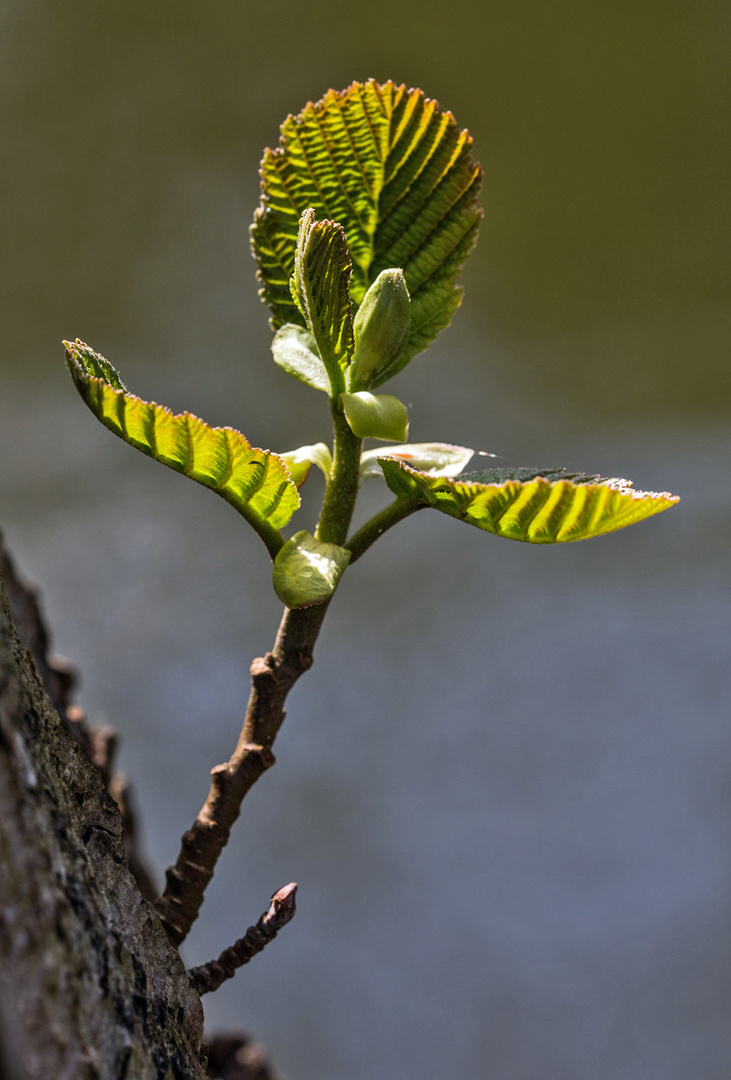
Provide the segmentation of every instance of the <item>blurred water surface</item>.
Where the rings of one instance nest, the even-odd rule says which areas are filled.
[[[729,388],[728,7],[719,2],[553,3],[371,4],[366,12],[330,4],[173,3],[7,0],[0,14],[0,88],[3,104],[3,340],[0,355],[0,522],[24,571],[41,584],[58,648],[83,670],[80,702],[121,731],[123,765],[135,781],[147,843],[160,873],[207,792],[207,769],[230,754],[246,698],[249,660],[270,645],[279,615],[262,546],[222,501],[119,444],[83,409],[63,368],[60,337],[81,336],[110,358],[137,394],[241,428],[255,444],[282,449],[327,437],[323,403],[271,364],[266,314],[257,299],[246,229],[257,200],[257,162],[284,116],[325,91],[371,75],[423,86],[471,130],[485,173],[485,220],[455,324],[392,385],[411,404],[412,438],[460,441],[521,464],[554,464],[634,478],[638,487],[680,493],[681,506],[642,525],[589,543],[545,549],[501,541],[437,515],[418,515],[393,532],[346,577],[328,616],[313,671],[296,689],[277,748],[278,763],[251,795],[184,954],[190,964],[208,960],[256,918],[273,890],[293,878],[301,884],[299,915],[277,945],[205,1003],[211,1027],[244,1026],[268,1043],[288,1080],[469,1076],[499,1080],[726,1080],[731,1066],[731,848]],[[313,527],[319,480],[313,479],[298,527]],[[386,497],[377,481],[363,495],[371,510]]]

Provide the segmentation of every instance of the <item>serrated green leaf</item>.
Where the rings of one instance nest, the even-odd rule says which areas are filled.
[[[401,460],[430,476],[455,476],[462,472],[475,453],[469,448],[443,443],[418,443],[401,445],[388,448],[388,458]],[[384,476],[379,461],[386,456],[382,447],[378,447],[361,453],[360,480]]]
[[[516,540],[545,544],[586,539],[631,525],[670,507],[680,500],[671,494],[635,491],[629,481],[566,473],[558,469],[546,470],[543,476],[536,470],[497,470],[463,475],[454,480],[430,476],[414,469],[403,462],[381,458],[381,465],[389,487],[400,498],[421,494],[424,504],[487,531]]]
[[[399,442],[407,437],[409,424],[407,408],[399,399],[391,395],[375,395],[365,390],[354,393],[342,393],[339,398],[339,403],[344,412],[349,425],[354,434],[360,438],[370,437],[390,441]]]
[[[318,351],[328,375],[333,394],[338,393],[344,384],[342,374],[349,364],[354,348],[354,342],[348,285],[351,269],[345,232],[340,225],[332,221],[316,221],[314,211],[308,208],[301,216],[294,262],[294,269],[290,284],[292,295],[307,326],[316,341]]]
[[[326,369],[319,355],[314,337],[309,330],[294,324],[286,324],[278,330],[273,339],[271,348],[274,360],[283,370],[305,384],[329,394],[331,390],[329,377]]]
[[[324,442],[300,447],[292,451],[285,452],[280,455],[289,468],[292,479],[298,488],[302,486],[309,473],[311,465],[315,464],[323,473],[326,479],[329,479],[332,463],[332,456],[329,448]]]
[[[285,543],[276,556],[273,569],[273,585],[279,599],[290,609],[306,607],[325,602],[333,593],[351,557],[351,552],[337,545],[316,540],[309,532],[301,530]]]
[[[343,92],[328,91],[323,99],[284,121],[279,148],[266,151],[261,167],[262,197],[252,228],[252,247],[259,266],[262,297],[272,310],[272,326],[304,322],[288,288],[293,270],[300,215],[311,206],[318,216],[339,222],[345,229],[353,267],[349,293],[356,309],[382,269],[401,266],[412,299],[409,341],[380,381],[391,377],[448,325],[462,295],[455,279],[475,241],[480,215],[477,202],[481,180],[480,166],[473,160],[471,136],[458,128],[452,116],[419,90],[372,81],[353,84]]]
[[[92,411],[107,428],[148,456],[189,477],[220,495],[244,516],[258,531],[271,551],[280,548],[282,540],[278,530],[289,522],[299,505],[299,495],[283,460],[277,455],[251,446],[241,433],[231,428],[213,428],[188,412],[176,416],[168,409],[154,403],[146,402],[128,392],[112,365],[79,340],[74,343],[65,342],[68,369],[80,394]]]

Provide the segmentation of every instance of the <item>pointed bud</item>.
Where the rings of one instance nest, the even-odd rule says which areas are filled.
[[[403,272],[399,267],[382,271],[367,291],[354,320],[355,350],[352,363],[349,368],[349,389],[354,390],[368,388],[377,377],[381,380],[392,359],[396,358],[408,337],[410,325],[410,299]]]

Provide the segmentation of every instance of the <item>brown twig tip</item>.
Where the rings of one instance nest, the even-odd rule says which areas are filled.
[[[291,883],[279,889],[272,897],[270,908],[261,921],[277,932],[293,918],[296,910],[296,901],[297,883]]]
[[[244,936],[232,946],[223,951],[218,958],[198,967],[189,969],[186,973],[191,986],[201,995],[216,990],[223,982],[232,977],[237,969],[247,963],[268,944],[295,915],[297,883],[290,883],[277,891],[272,897],[269,909],[260,918],[255,926],[249,927]]]

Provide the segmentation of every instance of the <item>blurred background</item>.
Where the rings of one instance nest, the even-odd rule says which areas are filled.
[[[244,713],[250,659],[270,647],[279,617],[264,547],[223,501],[136,453],[105,432],[80,401],[64,368],[61,338],[80,336],[110,359],[135,394],[241,429],[254,444],[280,451],[328,437],[324,400],[274,368],[266,310],[258,300],[247,230],[258,196],[258,161],[284,118],[324,92],[370,76],[421,86],[469,128],[485,172],[485,218],[478,247],[464,274],[465,300],[450,329],[390,385],[410,406],[413,441],[446,440],[501,454],[505,464],[560,466],[634,479],[637,488],[679,493],[680,506],[643,524],[587,543],[543,549],[498,539],[439,515],[420,514],[393,531],[346,576],[327,618],[313,669],[293,692],[273,768],[249,797],[183,955],[190,965],[210,959],[255,921],[278,886],[299,881],[299,914],[277,943],[205,1003],[209,1029],[244,1028],[266,1043],[287,1080],[405,1080],[457,1076],[504,1080],[727,1080],[731,1066],[731,797],[729,528],[731,524],[729,312],[729,6],[719,0],[511,1],[342,4],[173,0],[4,0],[0,14],[2,292],[0,370],[0,524],[22,570],[41,586],[56,645],[84,674],[78,698],[93,720],[116,725],[159,880],[208,791],[208,769],[230,755]],[[313,477],[296,528],[313,528],[321,484]],[[361,516],[386,502],[383,484],[372,481]]]

